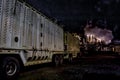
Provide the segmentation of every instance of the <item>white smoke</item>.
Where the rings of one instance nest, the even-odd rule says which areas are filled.
[[[100,39],[102,41],[106,44],[112,43],[111,42],[112,38],[113,40],[113,35],[111,30],[98,28],[99,27],[96,27],[92,28],[87,26],[84,28],[85,34],[86,36],[91,35],[95,37],[96,39]]]

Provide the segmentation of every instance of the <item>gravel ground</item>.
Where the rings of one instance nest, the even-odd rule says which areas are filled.
[[[108,79],[113,80],[120,80],[120,65],[111,63],[109,61],[109,65],[107,62],[106,64],[103,60],[104,63],[99,64],[101,63],[98,62],[94,63],[88,63],[90,64],[86,63],[82,62],[83,63],[78,62],[78,63],[73,62],[73,64],[65,64],[61,66],[57,67],[53,67],[48,65],[44,66],[40,67],[42,66],[37,66],[37,68],[35,67],[36,68],[32,70],[32,69],[28,67],[28,69],[27,67],[28,71],[26,71],[21,74],[20,75],[18,80],[110,80]]]

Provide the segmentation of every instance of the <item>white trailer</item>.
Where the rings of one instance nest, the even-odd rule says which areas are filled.
[[[21,66],[26,66],[44,63],[50,62],[54,62],[56,65],[62,63],[63,59],[64,52],[64,48],[63,29],[58,25],[54,22],[30,6],[26,3],[19,0],[0,0],[0,59],[1,63],[0,70],[0,75],[5,76],[7,79],[10,78],[16,77],[19,72],[21,68]]]

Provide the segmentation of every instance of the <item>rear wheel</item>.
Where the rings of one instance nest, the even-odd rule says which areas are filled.
[[[71,64],[73,60],[73,58],[72,53],[71,55],[70,53],[68,60]]]
[[[63,55],[60,55],[59,62],[60,65],[64,64],[63,63]]]
[[[9,80],[9,79],[12,80],[10,79],[15,79],[18,75],[20,71],[20,66],[19,62],[16,58],[12,57],[6,57],[5,59],[4,57],[1,67],[2,73],[2,77]]]
[[[53,62],[54,66],[58,66],[59,64],[59,56],[58,55],[54,55],[53,58]]]

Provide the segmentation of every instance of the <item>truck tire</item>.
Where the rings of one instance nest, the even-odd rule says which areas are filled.
[[[69,63],[72,63],[73,59],[73,57],[71,53],[68,58]]]
[[[19,74],[20,70],[20,66],[19,62],[16,58],[12,57],[7,57],[5,58],[4,58],[1,66],[2,74],[1,74],[3,78],[3,79],[12,80],[16,79]]]
[[[58,55],[54,55],[53,58],[53,64],[54,66],[58,66],[59,64],[59,56]]]
[[[63,55],[60,55],[59,61],[59,65],[62,65],[63,63]]]

